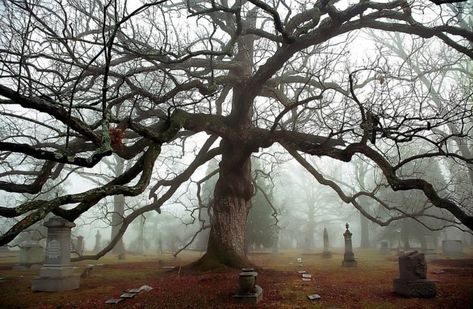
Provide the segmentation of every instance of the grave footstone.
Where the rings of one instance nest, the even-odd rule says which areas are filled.
[[[75,224],[59,217],[52,217],[43,225],[48,228],[47,237],[47,243],[45,259],[44,263],[39,272],[39,276],[33,280],[31,287],[32,291],[56,291],[71,290],[79,288],[80,279],[78,274],[74,274],[74,269],[70,264],[71,234],[71,229]]]
[[[129,293],[127,292],[122,294],[121,293],[120,298],[133,298],[135,297],[137,293]]]
[[[152,290],[153,288],[151,286],[147,285],[144,285],[139,288],[140,292],[143,291],[148,292]]]
[[[323,239],[324,243],[324,249],[322,255],[323,258],[330,258],[332,255],[330,251],[329,250],[329,241],[327,229],[324,227]]]
[[[111,299],[109,299],[104,302],[107,304],[117,304],[124,300],[123,298],[116,298],[118,299],[113,298]]]
[[[355,259],[352,246],[352,240],[351,238],[352,234],[349,230],[349,225],[350,224],[346,223],[346,230],[344,234],[343,234],[345,241],[345,246],[344,259],[342,263],[342,266],[347,267],[353,267],[357,266],[357,262]]]
[[[399,267],[400,277],[393,280],[394,292],[399,295],[405,297],[431,298],[436,296],[436,286],[434,282],[427,280],[426,276],[427,274],[427,265],[424,254],[414,251],[399,257]]]
[[[443,254],[447,256],[451,256],[455,257],[456,256],[460,256],[464,255],[463,246],[463,242],[460,240],[443,240],[442,243],[442,250]]]
[[[321,299],[321,296],[318,294],[310,294],[312,295],[308,295],[307,298],[310,300],[317,300]]]

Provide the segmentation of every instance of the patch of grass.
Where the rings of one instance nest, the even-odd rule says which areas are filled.
[[[434,261],[428,265],[428,278],[437,282],[438,296],[433,299],[409,299],[397,297],[392,291],[392,280],[398,276],[397,256],[383,257],[373,250],[362,251],[354,250],[358,261],[358,268],[345,268],[341,266],[343,256],[340,251],[334,251],[332,259],[323,259],[320,254],[302,254],[298,252],[284,252],[280,254],[262,253],[251,254],[249,258],[255,265],[262,266],[258,273],[257,283],[264,288],[264,300],[257,306],[263,308],[325,308],[329,307],[348,308],[466,308],[473,303],[473,259]],[[105,300],[119,297],[123,290],[147,284],[153,287],[152,291],[138,295],[135,299],[123,301],[119,308],[242,308],[231,296],[236,291],[239,270],[225,269],[218,272],[198,272],[170,271],[161,267],[170,265],[181,266],[196,260],[201,254],[187,251],[181,258],[175,260],[171,255],[149,256],[143,257],[127,255],[126,260],[118,260],[116,256],[107,256],[99,261],[84,261],[72,264],[80,269],[89,264],[105,264],[96,267],[88,278],[81,279],[81,286],[79,290],[55,293],[31,292],[30,285],[33,278],[38,274],[39,270],[14,271],[10,268],[14,263],[2,263],[0,269],[0,276],[8,279],[0,281],[0,308],[111,308],[104,304]],[[313,280],[309,282],[303,282],[296,270],[305,270],[312,274]],[[316,293],[322,296],[320,301],[308,301],[307,295]],[[304,266],[300,267],[297,262],[297,257],[302,257]]]

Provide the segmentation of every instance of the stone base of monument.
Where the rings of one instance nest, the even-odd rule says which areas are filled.
[[[322,256],[324,258],[330,258],[332,257],[332,253],[329,251],[323,251]]]
[[[256,304],[262,300],[263,298],[263,290],[259,285],[255,285],[253,293],[241,294],[238,292],[232,296],[235,299],[241,303],[252,304]]]
[[[39,277],[33,279],[31,287],[32,291],[47,291],[51,292],[58,291],[62,291],[78,289],[80,285],[80,274],[74,274],[74,267],[51,267],[45,266],[40,269]]]
[[[398,279],[393,279],[394,292],[397,294],[404,297],[417,298],[432,298],[436,296],[436,286],[434,282],[425,279],[421,279],[413,281],[409,281]]]
[[[40,264],[17,264],[13,266],[12,265],[12,270],[20,271],[27,270],[37,270],[41,268],[43,266]]]
[[[345,259],[342,263],[342,266],[347,267],[356,267],[357,265],[357,261],[355,260],[351,260],[345,261]]]

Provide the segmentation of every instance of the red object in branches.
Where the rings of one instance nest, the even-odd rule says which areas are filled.
[[[110,136],[111,140],[112,147],[116,148],[120,148],[123,146],[123,142],[122,142],[124,134],[123,130],[119,128],[110,128],[109,131]]]

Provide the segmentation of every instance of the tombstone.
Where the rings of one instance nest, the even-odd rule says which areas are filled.
[[[75,251],[80,255],[82,255],[84,251],[84,237],[79,235],[76,240]]]
[[[442,251],[444,255],[449,256],[460,256],[464,255],[463,248],[463,242],[460,240],[443,240],[442,243]]]
[[[382,242],[381,240],[380,249],[380,253],[383,255],[388,255],[389,253],[389,244],[387,240],[383,240]]]
[[[27,240],[20,245],[19,260],[20,267],[24,267],[28,268],[36,264],[42,264],[44,260],[44,249],[37,241],[31,240]]]
[[[436,286],[434,282],[427,280],[426,276],[427,272],[427,266],[424,254],[414,251],[399,257],[399,266],[400,278],[394,279],[393,284],[395,293],[401,296],[408,297],[431,298],[436,296]]]
[[[437,258],[437,247],[435,243],[435,238],[429,235],[424,235],[424,244],[422,250],[422,251],[424,254],[427,261],[433,260],[433,259]]]
[[[56,291],[71,290],[79,288],[79,274],[72,273],[74,269],[70,264],[71,236],[71,229],[75,224],[59,217],[52,217],[43,225],[48,228],[47,237],[47,243],[45,259],[44,263],[39,272],[39,276],[33,280],[31,287],[33,291]]]
[[[99,230],[97,230],[97,232],[95,236],[95,245],[93,251],[95,252],[99,252],[101,249],[102,248],[101,243],[101,235]]]
[[[345,241],[345,248],[344,259],[342,263],[342,266],[347,267],[353,267],[357,266],[357,262],[355,259],[352,247],[352,240],[351,238],[352,234],[349,230],[349,225],[350,224],[346,223],[346,230],[344,234],[343,234]]]
[[[329,244],[328,233],[326,227],[324,227],[323,237],[323,241],[324,249],[322,255],[323,258],[330,258],[332,255],[330,251],[329,250]]]
[[[272,253],[274,254],[278,254],[279,252],[279,233],[275,233],[272,238]]]
[[[263,299],[263,289],[258,285],[256,283],[257,272],[256,272],[251,268],[243,268],[239,275],[239,287],[237,291],[232,297],[241,303],[253,304],[257,304],[259,302]]]

